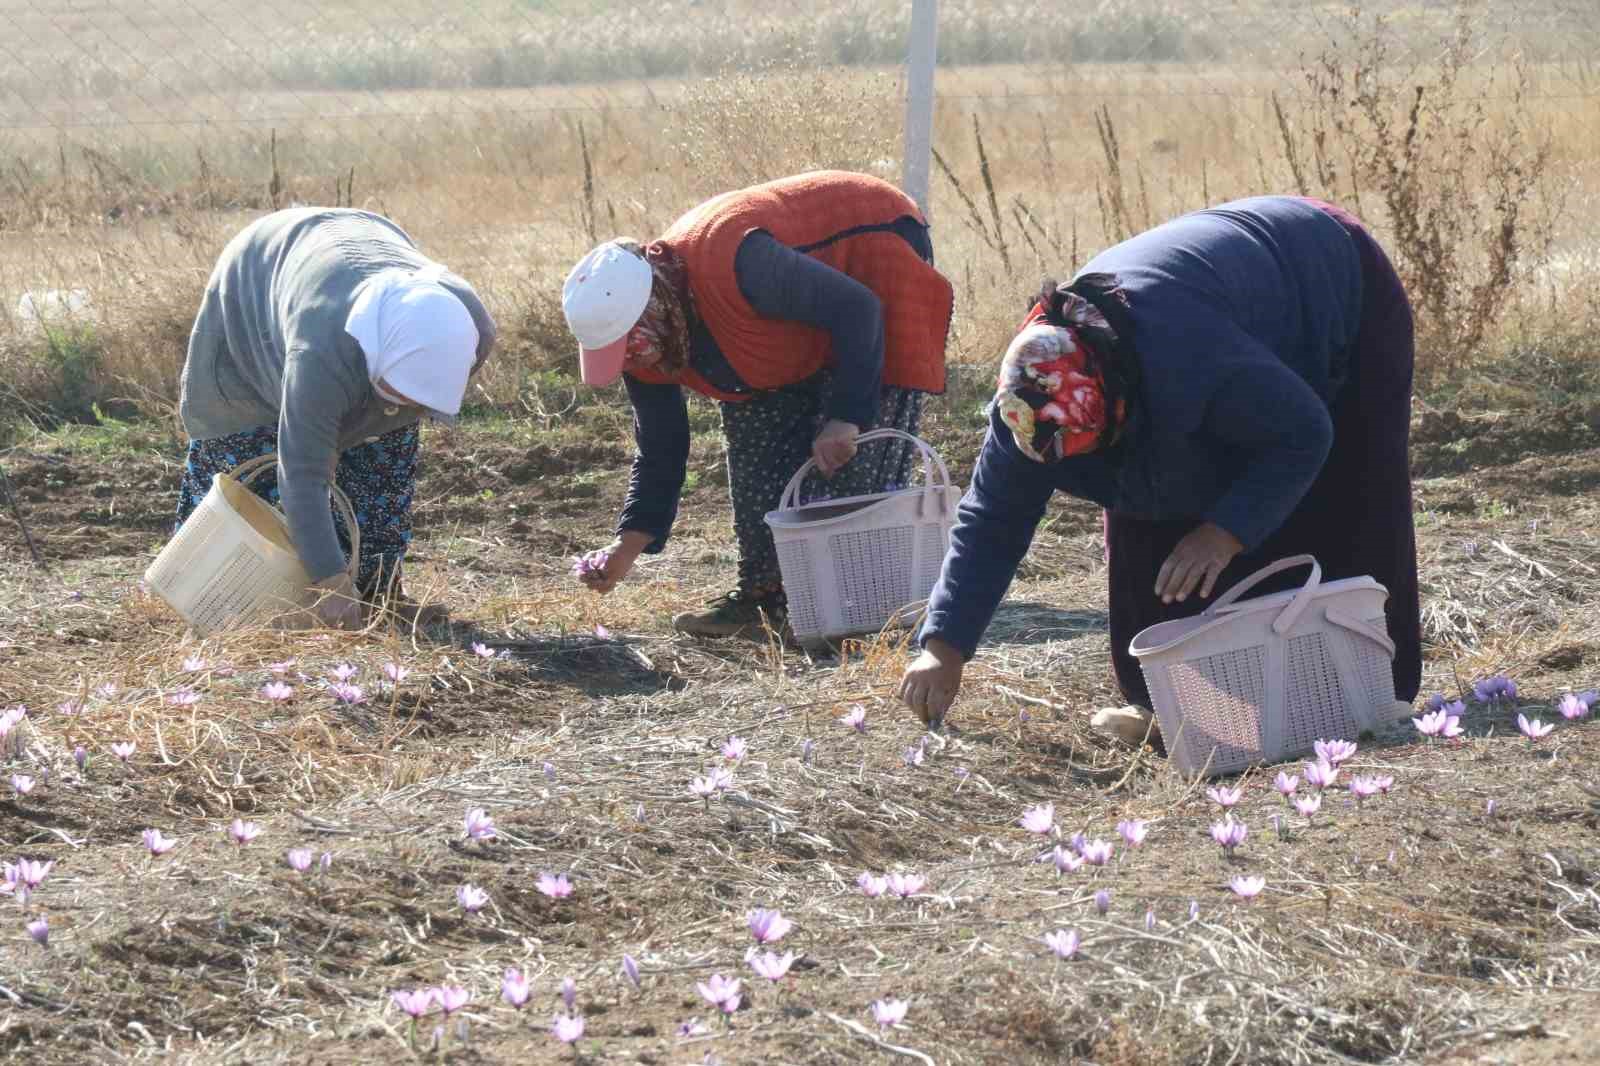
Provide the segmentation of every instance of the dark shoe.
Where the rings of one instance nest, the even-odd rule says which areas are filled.
[[[755,596],[735,590],[711,602],[705,610],[679,613],[672,620],[672,627],[679,632],[702,636],[723,637],[758,633],[768,626],[779,631],[786,623],[786,610],[782,591]]]

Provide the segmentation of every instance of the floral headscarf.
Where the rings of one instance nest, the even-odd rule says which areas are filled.
[[[689,358],[688,290],[686,265],[675,252],[658,241],[642,251],[653,272],[652,290],[645,309],[639,320],[627,335],[625,370],[653,369],[669,375],[677,374],[687,367]]]
[[[1108,417],[1104,362],[1105,352],[1088,341],[1087,334],[1115,343],[1116,336],[1104,314],[1084,297],[1065,289],[1059,289],[1035,305],[1009,346],[1000,369],[995,402],[1020,451],[1034,461],[1048,463],[1094,451],[1107,442],[1127,415],[1125,401],[1117,398]]]

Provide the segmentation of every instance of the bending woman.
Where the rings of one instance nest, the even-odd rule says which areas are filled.
[[[321,596],[318,613],[328,625],[353,625],[361,619],[359,600],[381,596],[409,618],[416,613],[400,596],[400,569],[411,535],[410,511],[417,473],[420,419],[454,422],[468,381],[492,349],[496,326],[471,286],[424,256],[396,223],[359,210],[299,208],[274,212],[249,225],[227,244],[212,274],[191,336],[182,378],[180,416],[191,439],[180,489],[178,522],[184,521],[207,492],[214,474],[276,450],[277,484],[256,489],[267,500],[282,503],[293,544]],[[353,585],[345,569],[348,541],[330,508],[329,486],[334,480],[349,497],[358,523],[362,550],[358,577]]]
[[[951,285],[933,266],[927,223],[913,202],[896,188],[867,175],[825,170],[726,193],[689,211],[647,248],[623,239],[600,245],[579,262],[565,282],[562,306],[579,344],[582,380],[599,388],[622,377],[634,411],[635,456],[626,502],[604,565],[581,578],[594,591],[606,593],[625,577],[640,554],[661,552],[677,515],[690,445],[685,388],[720,401],[739,565],[737,587],[702,611],[679,614],[672,622],[679,631],[720,636],[783,622],[786,612],[779,563],[765,515],[776,507],[785,484],[808,457],[832,480],[827,496],[885,492],[908,482],[914,450],[900,441],[873,442],[856,455],[858,433],[877,426],[917,432],[924,395],[944,390],[944,348],[954,300]]]
[[[1302,198],[1261,196],[1186,215],[1104,251],[1071,284],[1046,288],[1005,355],[988,433],[919,640],[923,651],[903,676],[900,696],[927,721],[942,718],[1054,492],[1061,491],[1104,507],[1109,586],[1109,626],[1115,678],[1129,709],[1096,718],[1124,737],[1145,734],[1150,696],[1129,642],[1145,626],[1198,613],[1210,596],[1270,561],[1302,552],[1317,556],[1328,579],[1370,574],[1388,588],[1387,629],[1397,648],[1393,669],[1397,698],[1409,701],[1418,693],[1421,667],[1419,607],[1408,453],[1414,334],[1409,301],[1385,253],[1357,220],[1335,206]]]

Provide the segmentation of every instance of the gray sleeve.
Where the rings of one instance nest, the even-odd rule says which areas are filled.
[[[286,362],[278,430],[278,484],[291,538],[313,582],[326,580],[345,568],[346,560],[338,541],[330,509],[329,490],[339,457],[340,426],[346,415],[360,403],[338,378],[305,351],[290,351]]]

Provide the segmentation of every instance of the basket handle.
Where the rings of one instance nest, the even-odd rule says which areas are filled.
[[[884,439],[903,439],[915,445],[921,454],[924,476],[924,501],[928,500],[936,489],[944,489],[940,507],[948,506],[948,497],[951,484],[948,468],[940,456],[926,441],[912,434],[893,428],[880,428],[860,434],[855,440],[858,445]],[[781,495],[778,510],[791,510],[799,505],[799,491],[806,477],[816,466],[814,459],[808,458],[795,473]],[[938,482],[934,478],[935,469],[938,474]]]
[[[1273,630],[1280,636],[1291,628],[1311,601],[1321,583],[1322,573],[1320,565],[1309,553],[1284,558],[1262,568],[1233,586],[1201,614],[1211,616],[1226,612],[1241,596],[1267,579],[1286,570],[1307,565],[1311,566],[1311,573],[1306,583],[1273,622]]]
[[[360,532],[352,505],[347,496],[337,484],[330,481],[330,493],[334,505],[344,519],[351,546],[351,551],[346,570],[353,582],[358,577],[360,557]],[[270,452],[241,463],[229,472],[229,476],[243,485],[247,486],[266,470],[275,467],[278,459],[276,452]]]

